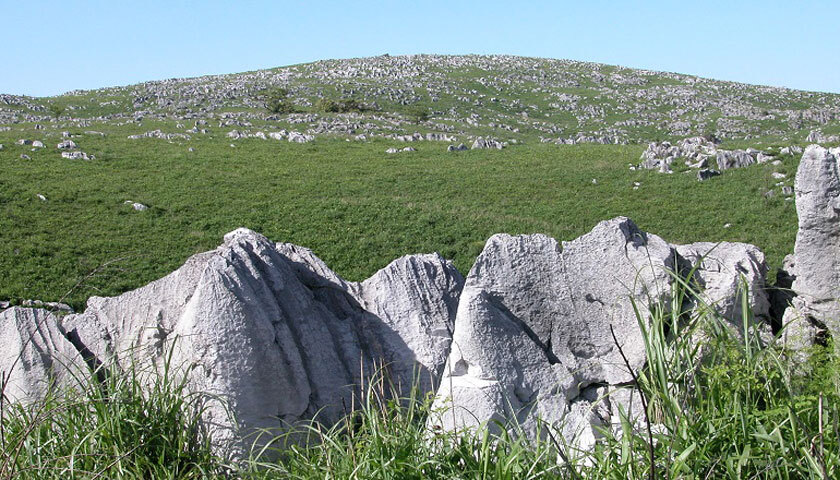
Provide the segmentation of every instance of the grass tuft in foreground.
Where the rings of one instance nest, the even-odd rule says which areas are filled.
[[[88,379],[79,379],[80,391],[54,392],[43,401],[31,405],[11,404],[3,413],[3,425],[0,461],[0,479],[66,479],[75,478],[128,479],[178,479],[205,478],[221,474],[224,466],[220,459],[214,457],[207,437],[199,421],[205,396],[187,393],[184,382],[176,379],[167,363],[161,373],[150,374],[146,369],[119,370],[115,368]]]

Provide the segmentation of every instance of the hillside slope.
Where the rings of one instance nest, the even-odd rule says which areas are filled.
[[[741,84],[672,73],[655,72],[584,62],[505,56],[386,56],[324,61],[246,73],[155,81],[130,86],[73,92],[47,99],[0,95],[0,124],[50,121],[50,104],[65,108],[63,115],[87,122],[136,122],[140,120],[214,120],[208,127],[255,128],[290,128],[308,135],[371,136],[397,137],[417,133],[439,133],[429,138],[467,141],[479,136],[518,141],[530,140],[601,143],[633,143],[714,133],[719,139],[748,139],[767,136],[782,141],[802,141],[811,129],[825,128],[832,132],[840,127],[840,95]],[[289,100],[299,113],[271,116],[264,110],[264,91],[278,86],[289,90]],[[317,101],[321,98],[352,99],[367,107],[364,113],[331,114],[319,111]],[[184,122],[182,132],[197,125]]]

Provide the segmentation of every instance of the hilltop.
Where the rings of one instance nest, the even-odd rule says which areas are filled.
[[[262,130],[295,130],[306,136],[338,136],[361,140],[374,137],[468,141],[480,136],[502,140],[571,143],[638,143],[710,134],[721,140],[746,140],[769,137],[781,141],[802,141],[812,129],[840,129],[840,95],[742,84],[677,74],[574,61],[504,56],[383,55],[379,57],[324,61],[243,73],[146,82],[130,86],[71,92],[51,99],[0,95],[0,124],[50,122],[53,108],[59,108],[63,115],[83,124],[103,122],[119,124],[174,120],[181,122],[181,127],[167,133],[196,134],[212,132],[211,128],[236,129],[246,135]],[[286,88],[289,102],[297,113],[269,115],[264,108],[266,92],[278,87]],[[357,111],[346,113],[323,112],[321,97],[336,101],[351,100]]]

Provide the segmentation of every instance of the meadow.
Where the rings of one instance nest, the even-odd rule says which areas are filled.
[[[244,225],[275,241],[290,242],[310,248],[346,279],[362,280],[400,255],[438,251],[466,275],[487,238],[495,233],[543,233],[568,241],[592,228],[598,221],[622,215],[632,218],[642,229],[674,243],[733,241],[753,243],[764,251],[772,270],[780,266],[784,256],[792,251],[797,222],[794,202],[779,195],[766,199],[763,194],[778,181],[769,176],[774,170],[787,174],[791,186],[799,158],[781,156],[782,166],[759,165],[729,171],[706,182],[698,182],[693,172],[662,173],[629,169],[643,151],[642,145],[554,145],[531,142],[502,149],[446,152],[444,142],[412,142],[418,152],[385,154],[387,147],[408,145],[388,140],[350,142],[337,138],[321,138],[307,145],[256,139],[231,140],[220,134],[194,137],[189,143],[156,139],[128,140],[127,135],[138,129],[104,124],[90,127],[108,136],[86,135],[73,139],[96,160],[63,160],[55,146],[61,139],[58,134],[35,131],[27,124],[0,134],[0,240],[0,299],[53,301],[63,298],[79,310],[89,295],[114,295],[145,284],[174,270],[190,255],[216,247],[228,231]],[[47,148],[39,149],[14,144],[17,138],[43,138]],[[134,211],[125,201],[143,202],[149,210]],[[166,128],[167,124],[147,122],[142,129]]]

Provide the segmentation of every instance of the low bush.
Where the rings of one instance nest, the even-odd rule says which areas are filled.
[[[369,110],[364,104],[354,99],[347,99],[335,100],[324,97],[321,97],[315,102],[314,107],[316,111],[327,113],[340,113],[361,112]]]
[[[279,87],[262,92],[262,95],[265,107],[271,114],[283,114],[294,113],[296,109],[293,103],[289,100],[288,96],[289,92],[284,88]]]

